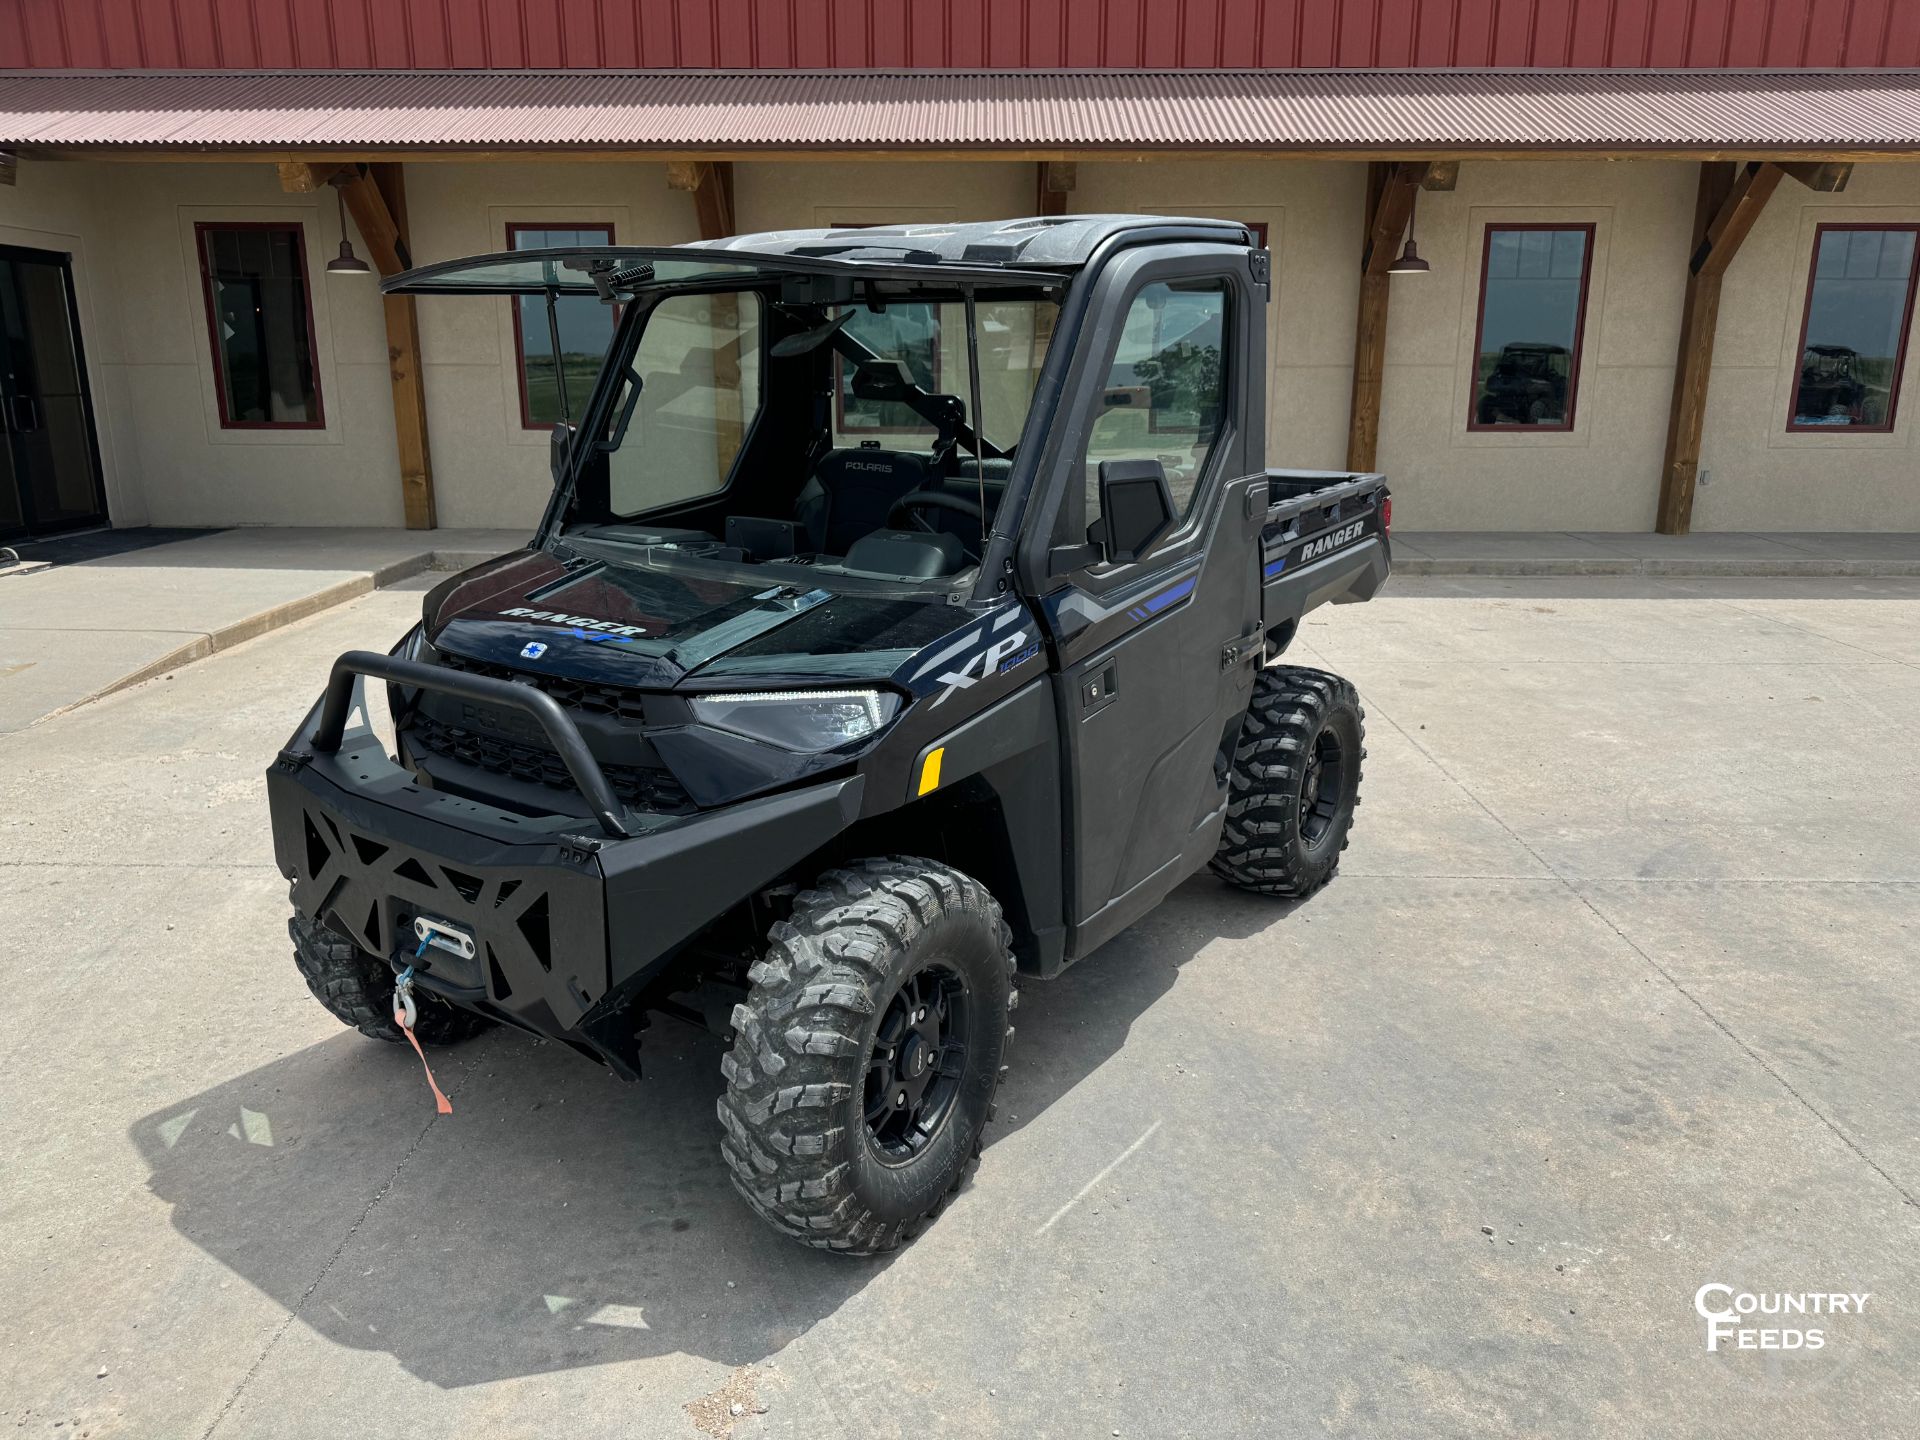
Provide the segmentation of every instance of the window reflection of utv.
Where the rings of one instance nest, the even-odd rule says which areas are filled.
[[[1838,345],[1808,344],[1804,351],[1797,395],[1797,417],[1804,421],[1863,423],[1867,386],[1854,374],[1859,353],[1850,347]]]
[[[1552,424],[1565,421],[1570,351],[1561,345],[1537,342],[1514,342],[1504,346],[1491,374],[1483,382],[1477,412],[1479,425],[1511,423]]]

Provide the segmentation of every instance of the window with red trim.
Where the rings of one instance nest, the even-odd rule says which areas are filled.
[[[561,354],[557,367],[545,296],[525,295],[512,299],[517,371],[523,429],[547,429],[563,418],[561,380],[565,382],[565,411],[576,419],[594,381],[614,332],[616,309],[588,296],[563,296],[556,301],[555,311]],[[509,223],[506,228],[508,250],[525,250],[614,244],[613,224],[587,223],[561,225]]]
[[[196,222],[195,229],[222,428],[315,428],[324,426],[303,229],[298,222],[234,222]]]
[[[1792,432],[1838,429],[1873,432],[1891,431],[1915,301],[1916,247],[1920,226],[1851,224],[1817,226],[1797,363],[1799,367],[1788,427]]]
[[[1573,428],[1581,344],[1594,238],[1594,225],[1490,224],[1485,233],[1475,349],[1475,382],[1468,423],[1475,430],[1567,431]]]

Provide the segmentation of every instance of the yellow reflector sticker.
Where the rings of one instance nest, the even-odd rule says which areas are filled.
[[[937,747],[929,753],[924,762],[917,794],[924,795],[936,789],[940,783],[944,747]]]

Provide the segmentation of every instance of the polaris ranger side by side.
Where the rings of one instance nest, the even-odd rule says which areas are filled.
[[[933,1219],[977,1164],[1022,976],[1048,977],[1089,954],[1201,868],[1262,894],[1303,897],[1334,874],[1361,783],[1362,713],[1345,680],[1276,662],[1313,606],[1371,598],[1389,574],[1389,492],[1378,475],[1264,469],[1268,257],[1243,225],[1199,219],[1077,216],[958,226],[768,233],[687,247],[517,251],[427,266],[387,281],[390,293],[505,297],[548,331],[553,368],[552,497],[529,545],[443,582],[392,653],[349,652],[268,773],[277,863],[291,883],[295,961],[322,1005],[369,1036],[444,1045],[501,1022],[553,1039],[633,1080],[649,1011],[694,1018],[688,990],[733,989],[719,1144],[738,1190],[767,1221],[809,1244],[861,1254],[893,1249]],[[589,394],[568,395],[564,314],[611,306],[615,332]],[[394,746],[377,736],[370,707],[383,690]]]

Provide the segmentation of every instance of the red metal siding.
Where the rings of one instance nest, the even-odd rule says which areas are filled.
[[[1920,66],[1920,3],[1911,0],[1270,0],[0,0],[0,68],[289,69],[1122,69],[1500,67],[1564,69]]]

